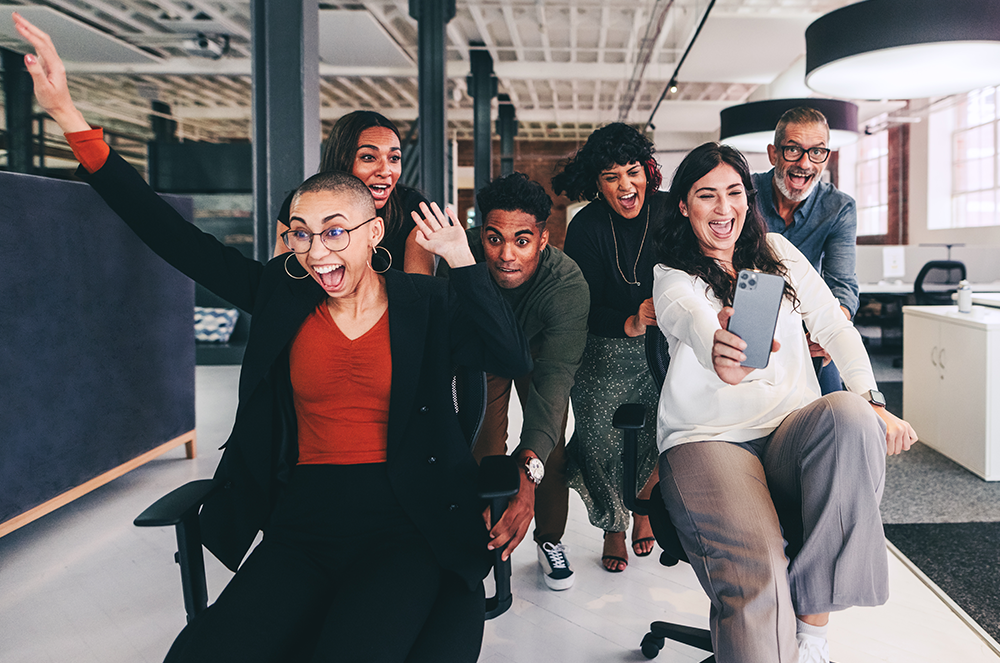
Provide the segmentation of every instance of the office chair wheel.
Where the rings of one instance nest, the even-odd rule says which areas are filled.
[[[656,637],[651,631],[643,637],[640,646],[642,653],[648,660],[656,657],[664,646],[666,640],[662,637]]]

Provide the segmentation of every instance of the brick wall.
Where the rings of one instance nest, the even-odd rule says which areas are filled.
[[[553,200],[553,207],[547,226],[550,236],[550,242],[561,248],[564,244],[566,224],[566,206],[572,202],[564,196],[555,196],[551,186],[551,179],[561,168],[561,162],[573,154],[583,145],[583,141],[523,141],[515,140],[514,157],[514,170],[525,174],[533,180],[541,184]],[[458,141],[458,166],[473,167],[473,141]],[[458,209],[466,209],[474,204],[474,193],[472,189],[459,189],[458,194]],[[498,140],[493,142],[492,153],[492,177],[498,176],[500,171],[500,146]]]

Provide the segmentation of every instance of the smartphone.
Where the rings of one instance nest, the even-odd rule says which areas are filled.
[[[780,276],[749,270],[741,270],[737,277],[737,285],[733,303],[734,313],[729,321],[728,330],[738,336],[747,343],[747,348],[743,351],[747,358],[741,365],[757,369],[765,368],[768,364],[777,319],[784,291],[785,280]]]

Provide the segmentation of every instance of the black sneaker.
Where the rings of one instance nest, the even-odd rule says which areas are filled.
[[[567,548],[561,543],[554,544],[547,542],[537,545],[538,553],[538,560],[541,567],[546,585],[551,589],[556,591],[568,589],[573,585],[574,577],[566,555]]]

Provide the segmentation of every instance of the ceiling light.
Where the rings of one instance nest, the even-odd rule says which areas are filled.
[[[806,29],[806,84],[813,90],[826,95],[860,99],[907,99],[954,94],[1000,83],[1000,2],[993,0],[865,0],[828,13],[814,22]]]
[[[858,106],[850,102],[836,99],[804,98],[767,100],[742,104],[724,109],[720,112],[721,127],[720,141],[744,152],[765,152],[773,140],[775,127],[783,113],[795,107],[804,106],[817,109],[826,117],[830,130],[830,141],[828,147],[835,150],[858,140]]]

